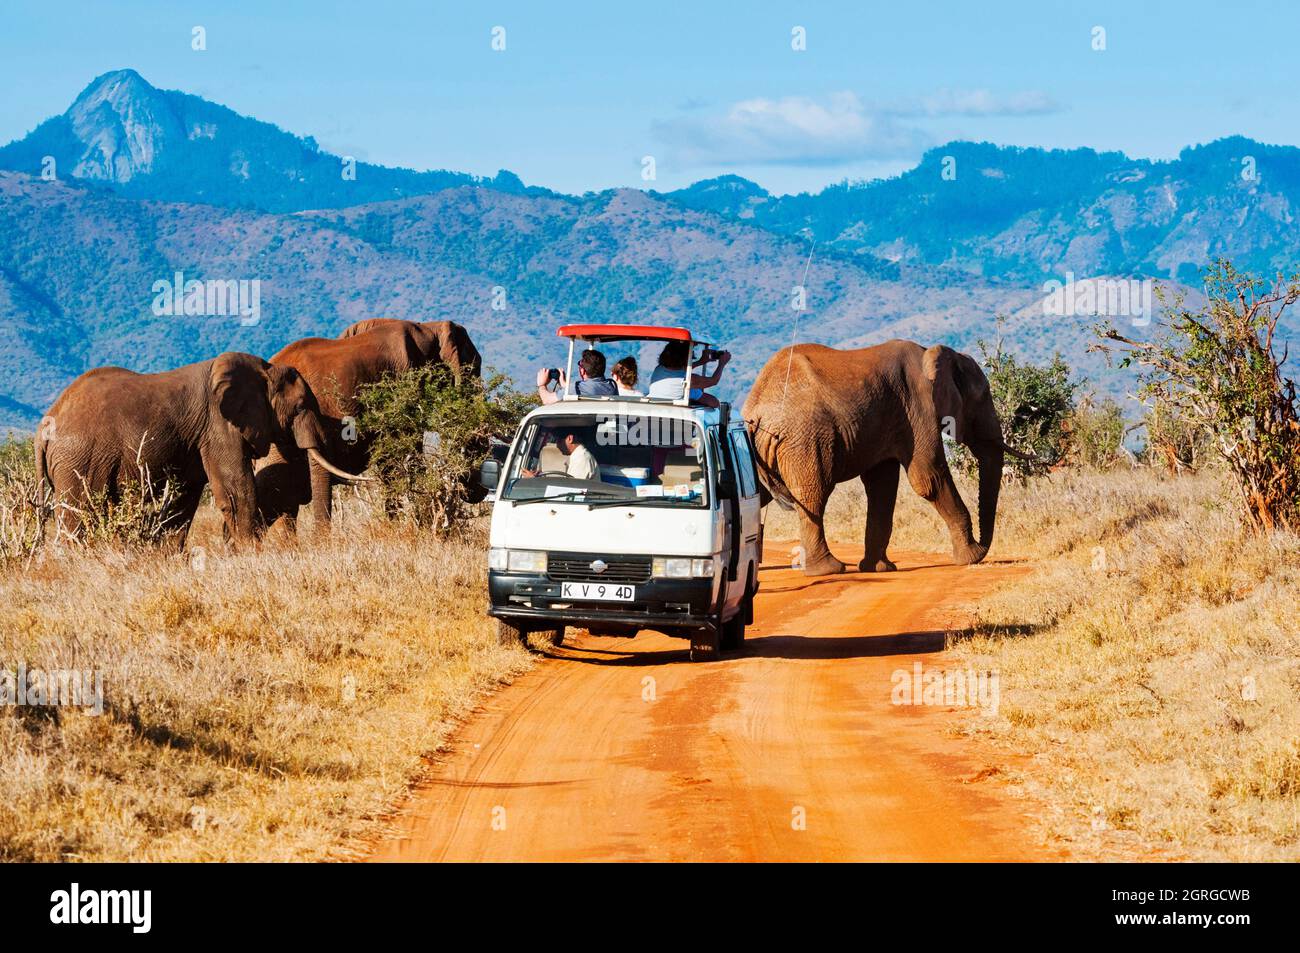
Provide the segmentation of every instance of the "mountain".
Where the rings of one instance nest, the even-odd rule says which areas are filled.
[[[299,336],[332,335],[360,318],[454,319],[468,325],[487,362],[529,387],[537,368],[564,358],[554,327],[570,320],[685,324],[736,354],[719,391],[739,400],[771,354],[794,339],[856,348],[899,336],[973,350],[977,341],[1001,335],[1012,349],[1038,360],[1058,350],[1102,391],[1120,396],[1133,385],[1130,371],[1111,371],[1087,350],[1096,316],[1065,314],[1045,306],[1045,278],[1073,273],[1083,286],[1130,276],[1158,278],[1195,293],[1195,272],[1220,253],[1255,271],[1290,270],[1300,257],[1293,221],[1300,194],[1300,150],[1233,138],[1185,150],[1176,160],[1157,162],[1086,150],[1051,151],[954,142],[926,154],[916,168],[887,181],[839,184],[814,195],[775,196],[739,176],[721,176],[666,194],[621,189],[572,197],[526,186],[508,172],[486,181],[455,172],[418,172],[359,164],[355,182],[339,176],[340,161],[303,139],[194,96],[155,89],[131,70],[98,77],[66,111],[0,153],[0,203],[0,427],[32,428],[60,390],[83,370],[107,363],[155,371],[236,349],[269,356]],[[229,314],[167,314],[158,297],[179,275],[183,281],[242,282],[259,295],[256,321]],[[798,285],[806,287],[806,311],[791,309]],[[54,156],[57,175],[42,178],[44,156]],[[1300,340],[1300,329],[1288,321],[1285,339]],[[652,367],[652,348],[636,356]]]
[[[51,156],[56,176],[97,183],[123,196],[164,201],[199,203],[276,212],[344,206],[423,194],[466,185],[479,185],[513,193],[529,192],[514,174],[503,171],[491,180],[449,171],[420,172],[357,162],[353,176],[341,157],[321,151],[312,137],[299,137],[196,96],[156,89],[133,70],[123,69],[104,74],[90,83],[64,114],[49,119],[25,137],[0,149],[0,168],[39,176]]]
[[[953,142],[927,152],[917,167],[891,179],[835,185],[817,193],[776,197],[736,175],[707,180],[661,196],[670,201],[789,235],[810,233],[824,249],[916,266],[955,269],[1008,282],[1037,283],[1054,276],[1134,275],[1195,283],[1200,269],[1217,256],[1231,257],[1239,266],[1267,274],[1293,270],[1300,257],[1300,236],[1294,226],[1300,202],[1300,149],[1233,137],[1186,149],[1173,161],[1134,160],[1118,152],[1001,147],[987,143]]]
[[[791,334],[790,290],[806,267],[804,243],[625,189],[580,197],[515,195],[471,185],[391,202],[286,215],[178,203],[140,202],[83,185],[0,172],[0,424],[30,428],[65,384],[86,368],[112,363],[150,372],[236,349],[268,356],[290,341],[313,334],[331,336],[356,319],[379,316],[426,320],[452,318],[467,325],[488,362],[528,385],[538,367],[564,358],[553,328],[570,320],[685,323],[732,348],[737,356],[723,393],[741,395],[768,356]],[[952,308],[922,298],[917,280],[882,280],[848,260],[814,260],[807,277],[808,310],[800,315],[800,340],[842,341],[915,319],[948,320],[953,334],[998,311],[1028,304],[1036,292],[1003,290],[972,279],[952,294]],[[234,315],[176,316],[155,313],[155,282],[172,280],[178,270],[185,279],[257,280],[260,288],[260,321],[247,327]]]

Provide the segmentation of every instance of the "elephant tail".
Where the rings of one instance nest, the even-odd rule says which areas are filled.
[[[34,441],[35,467],[38,484],[53,489],[53,485],[48,473],[46,458],[47,440],[43,434],[38,433]]]
[[[754,419],[750,423],[756,451],[755,461],[760,487],[760,501],[763,506],[774,500],[785,510],[795,510],[796,504],[771,460],[775,460],[777,445],[780,439],[780,435],[763,428],[760,421]]]

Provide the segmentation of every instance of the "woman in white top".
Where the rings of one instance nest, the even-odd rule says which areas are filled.
[[[649,390],[649,397],[676,400],[682,396],[691,355],[691,345],[684,341],[671,341],[662,349],[658,365],[652,375]],[[716,385],[731,356],[727,350],[711,354],[707,351],[692,367],[689,398],[692,403],[708,407],[718,407],[718,401],[713,395],[704,393],[704,389]],[[717,360],[717,365],[712,373],[706,375],[694,373],[694,369],[708,362],[705,358]]]

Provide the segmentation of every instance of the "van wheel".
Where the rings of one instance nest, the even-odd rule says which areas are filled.
[[[729,621],[723,624],[720,639],[721,648],[729,650],[740,649],[743,645],[745,636],[746,620],[746,606],[742,603],[734,617]]]
[[[497,633],[499,643],[504,646],[519,644],[527,645],[527,639],[528,629],[523,625],[504,619],[497,619]]]
[[[720,656],[720,629],[712,624],[703,628],[692,631],[690,637],[691,644],[690,653],[691,662],[698,662],[717,661]]]
[[[558,646],[562,644],[566,635],[567,627],[563,625],[534,630],[536,634],[541,635],[551,646]]]

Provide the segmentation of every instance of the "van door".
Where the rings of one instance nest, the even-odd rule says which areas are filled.
[[[757,580],[757,569],[761,561],[761,512],[757,476],[747,429],[742,425],[729,431],[731,458],[734,463],[737,476],[739,502],[738,517],[740,540],[740,554],[739,565],[741,581],[747,586],[750,582],[747,572],[752,565],[754,572],[753,580]]]

